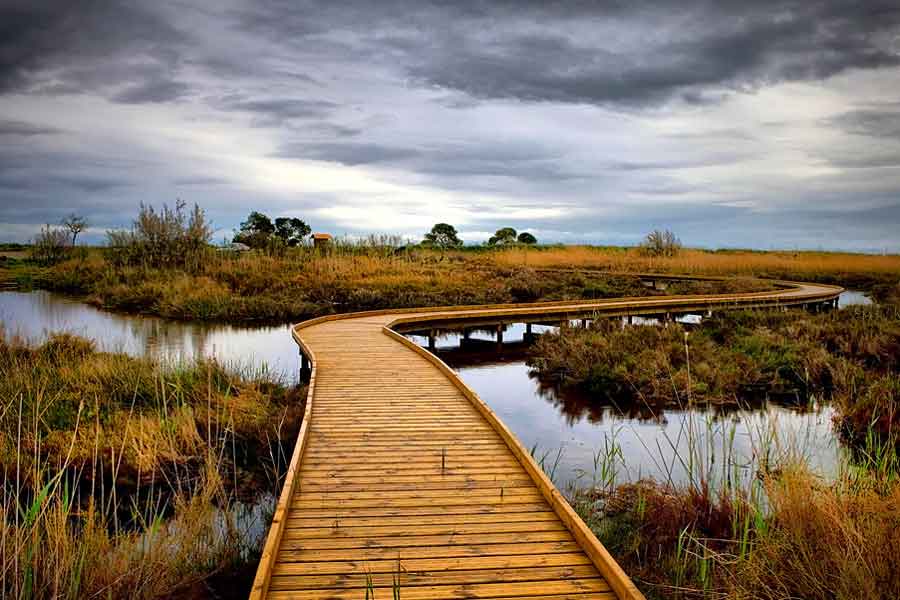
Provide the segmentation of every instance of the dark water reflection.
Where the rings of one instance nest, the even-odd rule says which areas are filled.
[[[596,453],[614,443],[621,447],[622,459],[617,469],[622,480],[649,476],[685,481],[701,464],[714,476],[726,469],[744,478],[754,477],[761,458],[790,452],[803,454],[814,468],[826,476],[836,468],[841,450],[832,428],[832,409],[826,404],[814,402],[802,409],[765,402],[741,410],[698,407],[681,410],[655,411],[638,407],[622,410],[573,393],[562,393],[532,378],[526,365],[525,325],[515,324],[504,330],[504,345],[498,350],[492,331],[474,331],[461,350],[459,334],[444,335],[437,340],[438,354],[459,372],[464,380],[491,406],[528,448],[536,447],[538,457],[545,454],[548,470],[556,463],[554,477],[560,485],[593,475]],[[27,293],[0,292],[0,319],[8,336],[16,335],[37,343],[53,332],[66,331],[96,340],[99,349],[169,360],[215,357],[225,363],[248,368],[266,367],[294,382],[299,372],[297,349],[289,334],[289,325],[250,328],[187,322],[176,322],[158,318],[112,314],[62,297],[39,291]],[[849,291],[841,297],[841,305],[870,302],[865,295]],[[553,328],[534,325],[534,334]],[[427,338],[410,336],[424,346]]]

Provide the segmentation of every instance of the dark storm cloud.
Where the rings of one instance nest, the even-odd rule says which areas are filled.
[[[172,24],[160,15],[146,10],[141,3],[100,0],[86,0],[79,2],[63,2],[48,0],[12,0],[0,6],[0,91],[35,91],[49,93],[69,93],[106,91],[126,102],[150,101],[156,102],[180,96],[185,90],[177,82],[181,51],[185,48],[186,37]]]
[[[694,105],[714,102],[721,97],[705,89],[713,86],[745,91],[782,81],[823,79],[853,68],[872,68],[898,65],[900,58],[893,35],[900,20],[900,4],[883,2],[752,2],[738,6],[719,3],[672,3],[671,21],[684,24],[684,30],[651,34],[642,7],[617,11],[612,16],[619,24],[616,34],[633,42],[621,48],[602,39],[557,33],[521,33],[514,30],[480,37],[456,30],[447,36],[438,36],[436,44],[419,46],[410,73],[418,80],[436,86],[464,91],[475,97],[625,105],[629,107],[656,104],[677,96]],[[600,7],[592,17],[601,25],[609,13]],[[654,5],[665,12],[665,3]]]
[[[629,107],[654,105],[677,97],[690,104],[712,104],[723,98],[721,89],[740,92],[783,81],[820,80],[853,68],[869,69],[900,64],[895,33],[900,20],[900,5],[892,1],[771,1],[747,2],[702,0],[691,2],[495,2],[415,3],[388,1],[376,4],[349,2],[328,5],[290,2],[269,3],[238,13],[236,27],[299,46],[335,31],[351,33],[354,42],[329,40],[334,51],[371,61],[396,63],[415,83],[464,92],[472,97],[623,105]],[[446,99],[465,108],[463,99]]]

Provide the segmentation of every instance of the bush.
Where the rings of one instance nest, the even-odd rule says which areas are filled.
[[[675,257],[680,251],[682,246],[681,242],[673,232],[669,230],[662,231],[658,230],[654,230],[647,235],[644,242],[641,247],[644,254],[654,257]]]
[[[53,227],[47,225],[42,227],[41,231],[35,239],[34,244],[31,250],[31,255],[33,259],[43,265],[53,265],[63,260],[68,255],[68,247],[69,237],[67,232],[60,228]]]
[[[109,261],[117,267],[136,266],[155,268],[181,268],[196,272],[203,265],[212,235],[212,227],[206,220],[204,211],[197,204],[188,215],[185,210],[185,203],[179,200],[173,210],[164,205],[159,213],[153,207],[141,204],[139,216],[134,222],[131,231],[108,231]]]

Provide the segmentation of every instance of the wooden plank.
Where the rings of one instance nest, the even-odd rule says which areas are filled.
[[[459,545],[455,546],[439,546],[416,548],[370,548],[336,549],[307,551],[282,549],[278,555],[278,562],[324,562],[337,561],[404,560],[412,558],[454,558],[529,555],[539,555],[557,553],[584,552],[575,541],[550,542],[487,544]]]
[[[499,533],[553,531],[567,531],[557,519],[537,522],[519,521],[501,523],[461,524],[440,524],[424,525],[420,524],[400,526],[396,525],[361,526],[355,524],[341,525],[334,527],[302,528],[291,528],[290,520],[282,539],[300,539],[323,538],[330,539],[345,538],[365,538],[433,535],[466,535],[484,533]]]
[[[454,546],[470,546],[476,544],[507,544],[533,542],[556,542],[572,540],[572,535],[567,529],[552,531],[540,531],[524,533],[517,532],[509,533],[483,533],[470,535],[453,533],[442,535],[407,535],[391,537],[362,537],[356,538],[337,536],[330,538],[297,538],[286,534],[292,530],[287,530],[281,541],[281,551],[290,551],[348,549],[403,548],[419,550],[429,547],[450,548]]]
[[[576,552],[551,554],[535,554],[508,556],[486,556],[430,559],[422,558],[407,558],[399,562],[403,571],[412,573],[425,571],[430,572],[475,569],[502,569],[526,567],[592,565],[590,559],[580,550]],[[396,559],[384,560],[321,562],[305,562],[277,563],[272,575],[348,575],[373,573],[396,573],[398,563]]]
[[[383,506],[347,507],[333,505],[292,511],[290,515],[301,515],[308,518],[316,518],[335,519],[359,517],[422,516],[472,514],[492,514],[525,513],[548,510],[549,505],[544,501],[524,503],[489,504],[474,502],[453,505],[431,504],[425,506],[419,505],[388,507]]]
[[[287,528],[357,527],[378,526],[394,526],[401,527],[439,525],[445,526],[479,524],[536,523],[546,521],[557,521],[559,517],[551,510],[540,511],[501,513],[471,513],[467,511],[461,514],[419,515],[403,515],[370,517],[358,516],[329,521],[323,518],[307,517],[300,513],[290,515],[286,525]]]
[[[600,577],[595,567],[591,564],[557,566],[553,567],[532,567],[497,569],[481,568],[470,570],[442,571],[410,571],[408,567],[401,563],[400,568],[394,572],[375,574],[359,573],[355,575],[274,575],[270,589],[279,590],[336,588],[345,589],[358,588],[363,591],[369,581],[376,587],[392,587],[394,581],[398,580],[402,598],[404,591],[415,586],[453,585],[466,584],[535,582],[551,580],[560,581],[575,579],[596,579]]]
[[[445,598],[449,599],[510,598],[530,598],[549,595],[598,593],[609,594],[610,588],[602,578],[587,578],[543,581],[537,582],[515,582],[468,584],[453,584],[445,586],[421,586],[401,587],[400,595],[404,600],[435,599]],[[326,596],[322,595],[322,590],[272,590],[270,598],[291,598],[295,600],[320,599],[324,597],[333,600],[360,600],[360,590],[356,588],[328,590]],[[391,592],[390,588],[382,588],[380,593],[385,595]]]

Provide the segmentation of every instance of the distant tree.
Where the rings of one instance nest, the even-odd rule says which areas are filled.
[[[88,224],[85,218],[74,213],[72,213],[63,219],[61,223],[69,232],[71,235],[71,245],[75,246],[77,235],[87,228]]]
[[[650,256],[657,257],[671,257],[677,255],[681,249],[682,245],[680,240],[672,231],[668,230],[663,231],[659,230],[655,230],[647,234],[644,242],[641,247],[644,253]]]
[[[252,248],[262,248],[266,247],[271,237],[275,233],[276,228],[269,217],[257,211],[253,211],[249,215],[246,221],[242,222],[239,230],[233,238],[234,242],[242,243]]]
[[[275,219],[274,225],[275,229],[274,234],[288,246],[298,246],[311,232],[311,227],[302,220],[298,218],[279,217]]]
[[[457,230],[453,226],[446,223],[439,223],[434,225],[430,232],[425,234],[425,244],[442,249],[456,248],[464,243],[459,239]]]
[[[515,243],[517,238],[517,233],[515,229],[510,227],[507,227],[496,230],[495,235],[488,239],[488,245],[503,245]]]
[[[537,243],[537,238],[532,234],[528,232],[523,232],[518,235],[517,241],[522,244],[532,245]]]

